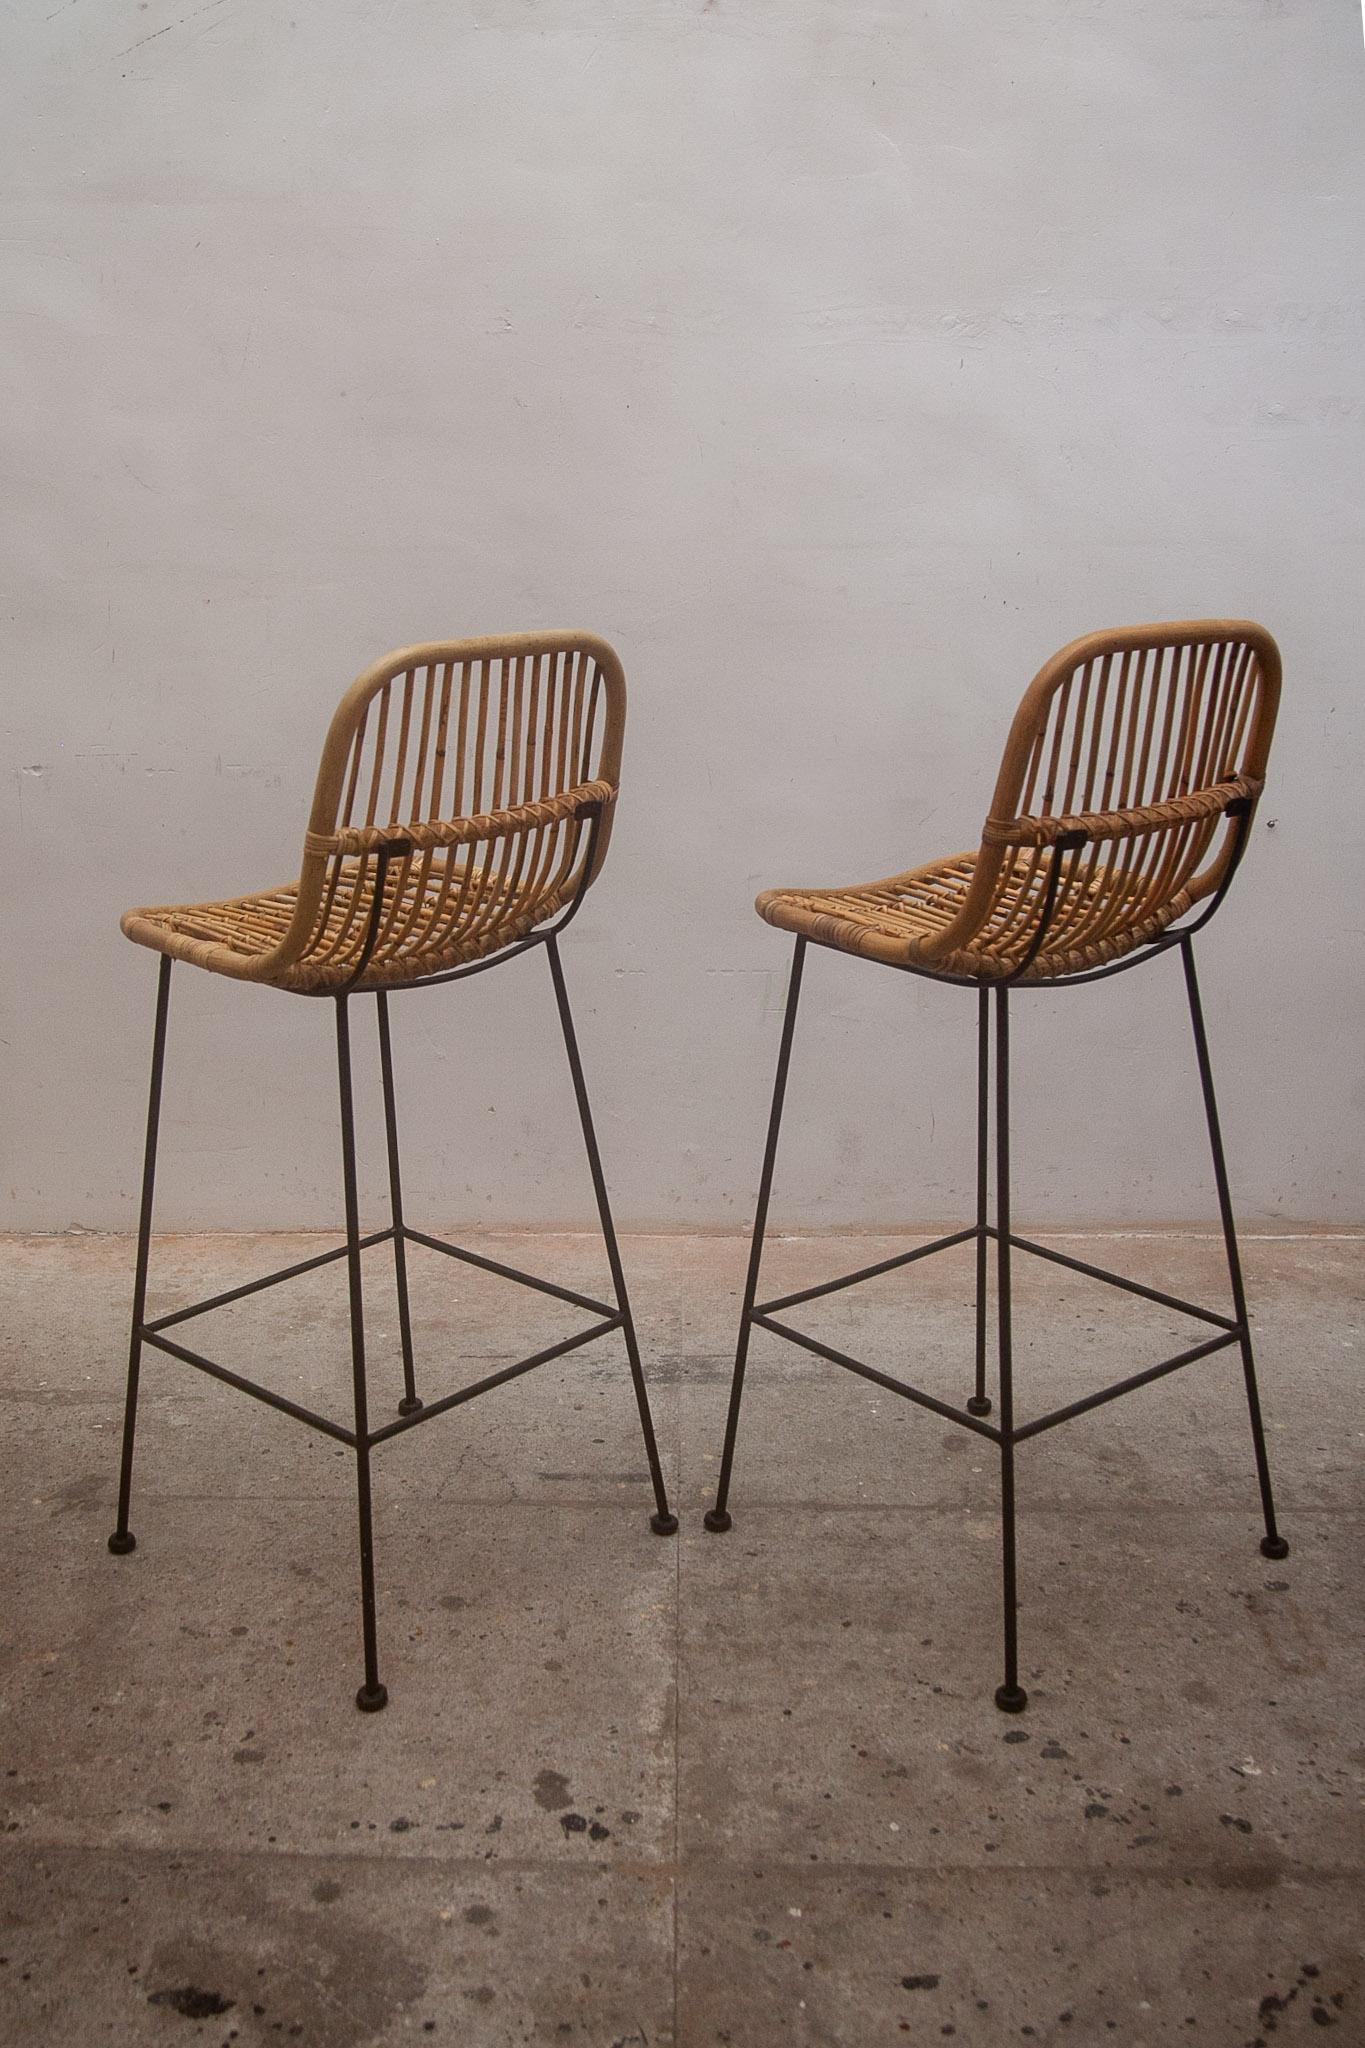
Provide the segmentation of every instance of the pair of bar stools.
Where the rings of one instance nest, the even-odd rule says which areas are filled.
[[[605,860],[617,790],[625,706],[622,667],[609,645],[588,635],[541,633],[423,645],[397,652],[362,675],[343,699],[326,738],[298,882],[228,901],[130,911],[123,931],[161,954],[114,1553],[133,1550],[129,1511],[141,1348],[147,1343],[324,1432],[356,1454],[366,1712],[385,1705],[376,1647],[369,1457],[379,1443],[618,1328],[627,1352],[655,1499],[654,1532],[675,1533],[560,960],[559,939]],[[1203,620],[1090,634],[1049,660],[1023,697],[1011,729],[980,848],[861,886],[764,892],[759,914],[796,936],[715,1505],[704,1524],[723,1533],[750,1330],[767,1329],[991,1441],[1001,1453],[1004,1619],[1003,1711],[1026,1706],[1017,1657],[1014,1448],[1067,1419],[1231,1345],[1241,1353],[1269,1558],[1288,1554],[1276,1526],[1247,1312],[1191,940],[1221,903],[1240,860],[1263,779],[1281,682],[1278,649],[1264,629],[1243,620]],[[1212,1311],[1017,1236],[1010,1221],[1009,1015],[1013,989],[1070,987],[1116,974],[1175,946],[1181,952],[1231,1284],[1232,1315]],[[759,1268],[805,952],[809,941],[978,992],[977,1217],[970,1227],[836,1280],[759,1303]],[[148,1259],[172,961],[335,1002],[346,1244],[175,1313],[146,1318]],[[614,1301],[599,1301],[444,1242],[410,1226],[403,1217],[388,996],[469,976],[542,944],[546,950],[612,1278]],[[1177,1355],[1053,1411],[1016,1423],[1011,1346],[1011,1262],[1016,1251],[1037,1255],[1203,1321],[1213,1333]],[[780,1312],[963,1242],[976,1246],[975,1388],[960,1408],[795,1330]],[[347,1261],[354,1410],[348,1426],[212,1362],[171,1335],[194,1316],[343,1257]],[[594,1316],[588,1329],[458,1390],[424,1402],[415,1385],[405,1252],[413,1242],[571,1302]],[[357,1200],[348,1005],[354,993],[375,994],[392,1207],[389,1227],[361,1236]],[[405,1388],[396,1419],[370,1425],[360,1253],[378,1243],[393,1244]],[[987,1279],[991,1247],[996,1260],[997,1414],[987,1389]],[[992,1001],[995,1045],[995,1220],[988,1212]]]

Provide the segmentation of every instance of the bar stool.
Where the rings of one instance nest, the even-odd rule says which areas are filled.
[[[391,654],[361,675],[342,699],[325,740],[298,882],[228,901],[132,910],[121,921],[126,936],[160,954],[116,1531],[108,1548],[120,1556],[135,1549],[129,1514],[141,1351],[151,1346],[314,1428],[356,1453],[364,1678],[355,1700],[368,1713],[387,1704],[377,1659],[369,1454],[377,1445],[617,1329],[624,1339],[655,1500],[654,1533],[674,1534],[622,1267],[557,943],[606,858],[617,788],[626,701],[622,667],[610,645],[588,634],[546,632],[423,644]],[[335,1009],[346,1239],[343,1246],[149,1321],[145,1307],[171,968],[175,960],[304,996],[332,998]],[[614,1301],[599,1300],[446,1242],[408,1225],[403,1210],[388,1001],[391,994],[466,979],[542,945],[546,952],[612,1280]],[[353,1423],[318,1414],[186,1347],[177,1330],[191,1318],[344,1257],[348,1266]],[[405,1262],[412,1242],[591,1312],[591,1326],[452,1393],[424,1402],[416,1388]],[[349,1019],[349,999],[365,992],[376,996],[392,1219],[388,1228],[361,1236],[358,1218]],[[370,1427],[360,1253],[384,1242],[393,1245],[404,1381],[396,1419]]]
[[[1240,1349],[1265,1529],[1261,1552],[1280,1560],[1289,1548],[1277,1530],[1245,1294],[1191,940],[1221,905],[1241,858],[1264,776],[1280,690],[1280,655],[1267,631],[1248,621],[1217,619],[1142,626],[1090,634],[1061,649],[1037,674],[1014,717],[979,850],[936,861],[880,881],[846,888],[767,890],[756,901],[763,919],[796,935],[715,1504],[704,1520],[714,1534],[731,1528],[728,1499],[750,1332],[767,1330],[992,1442],[1001,1456],[1004,1678],[994,1697],[1002,1712],[1020,1712],[1028,1702],[1018,1674],[1014,1453],[1017,1444],[1231,1345]],[[1228,1266],[1233,1315],[1201,1307],[1015,1234],[1010,1223],[1009,1018],[1012,990],[1071,988],[1122,973],[1177,947],[1181,955]],[[977,993],[977,1199],[974,1225],[829,1282],[759,1302],[758,1278],[806,947],[809,942]],[[1016,1251],[1035,1255],[1200,1320],[1215,1333],[1162,1362],[1021,1424],[1015,1418],[1011,1333],[1011,1258]],[[976,1246],[975,1390],[961,1409],[802,1333],[782,1312],[957,1245]],[[991,1423],[986,1381],[988,1252],[993,1243],[997,1270],[998,1423]],[[995,1013],[995,1222],[988,1221],[991,999]]]

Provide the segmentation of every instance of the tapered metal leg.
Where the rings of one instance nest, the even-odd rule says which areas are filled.
[[[987,987],[982,985],[978,995],[976,1264],[975,1331],[975,1391],[966,1404],[968,1412],[980,1418],[990,1413],[991,1402],[986,1393],[988,1240],[989,1074],[989,1031],[990,999]]]
[[[633,1383],[656,1506],[649,1525],[656,1534],[666,1536],[677,1532],[678,1520],[669,1507],[621,1259],[587,1093],[557,940],[553,935],[546,941],[551,974],[615,1295]]]
[[[1258,1390],[1246,1299],[1202,1007],[1190,939],[1181,942],[1181,951],[1212,1157],[1232,1295],[1237,1323],[1253,1442],[1266,1533],[1259,1546],[1266,1557],[1277,1560],[1288,1556],[1289,1546],[1277,1529],[1267,1451]]]
[[[369,1434],[368,1429],[363,1306],[348,1009],[348,997],[336,997],[337,1044],[350,1315],[357,1470],[362,1617],[365,1681],[356,1694],[356,1704],[364,1712],[376,1712],[387,1704],[387,1691],[378,1678],[376,1633]]]
[[[704,1526],[713,1533],[724,1533],[733,1525],[727,1502],[746,1365],[752,1314],[756,1298],[768,1209],[784,1103],[803,969],[806,940],[797,936],[794,949],[767,1136],[757,1201],[715,1507],[704,1515]]]
[[[116,1528],[107,1541],[109,1550],[117,1555],[127,1554],[137,1546],[128,1524],[129,1519],[141,1353],[151,1229],[172,959],[163,954],[160,961],[147,1121],[129,1353]]]
[[[408,1289],[395,1092],[393,1074],[387,991],[379,990],[376,995],[382,1087],[384,1104],[396,1283],[405,1390],[397,1411],[403,1415],[416,1413],[424,1404],[416,1392]]]
[[[1003,1712],[1018,1713],[1027,1706],[1027,1693],[1018,1682],[1017,1599],[1012,1366],[1012,1325],[1010,1217],[1008,988],[996,988],[996,1126],[997,1289],[999,1409],[1002,1466],[1001,1479],[1004,1636],[1004,1681],[995,1694],[995,1703]]]

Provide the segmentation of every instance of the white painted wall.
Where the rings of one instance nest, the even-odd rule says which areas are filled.
[[[293,873],[321,731],[340,688],[376,654],[414,638],[541,624],[590,625],[618,644],[632,685],[624,791],[611,861],[566,950],[621,1219],[665,1226],[748,1222],[788,949],[749,909],[761,884],[862,878],[975,842],[1012,703],[1042,656],[1081,629],[1143,617],[1249,612],[1281,637],[1287,684],[1272,785],[1245,873],[1203,952],[1234,1170],[1248,1218],[1361,1219],[1362,573],[1365,568],[1365,65],[1357,0],[124,0],[14,0],[0,11],[4,112],[4,1070],[9,1226],[133,1225],[155,965],[116,930],[127,903],[260,887]],[[814,955],[774,1217],[813,1225],[958,1215],[969,1187],[972,997]],[[1044,1219],[1190,1218],[1211,1213],[1177,969],[1169,962],[1132,981],[1019,1003],[1019,1208]],[[168,1225],[331,1223],[339,1213],[330,1009],[181,970],[176,977],[160,1217]],[[434,1220],[580,1221],[590,1210],[540,956],[466,988],[399,1000],[400,1084],[410,1101],[409,1208]],[[374,1123],[367,1197],[383,1187]]]

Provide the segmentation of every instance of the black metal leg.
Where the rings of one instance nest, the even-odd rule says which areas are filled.
[[[995,1703],[1003,1712],[1016,1713],[1027,1707],[1027,1693],[1018,1682],[1016,1541],[1015,1516],[1010,1213],[1008,988],[1002,985],[996,991],[997,1300],[999,1395],[1002,1470],[1001,1478],[1005,1680],[995,1693]]]
[[[398,1413],[406,1415],[419,1411],[424,1404],[416,1392],[409,1302],[395,1093],[393,1075],[387,991],[379,990],[376,995],[381,1072],[385,1117],[396,1283],[405,1391],[398,1405]]]
[[[116,1528],[107,1541],[109,1550],[118,1556],[130,1553],[137,1543],[128,1526],[147,1279],[172,959],[163,954],[160,961],[144,1157],[144,1162],[129,1353]]]
[[[715,1505],[704,1517],[704,1526],[713,1533],[724,1533],[733,1525],[727,1502],[747,1358],[748,1344],[762,1256],[767,1217],[804,964],[805,938],[797,937],[794,949],[767,1136],[756,1207],[750,1254]]]
[[[649,1525],[656,1534],[666,1536],[677,1532],[678,1520],[669,1507],[621,1259],[590,1108],[557,941],[553,935],[547,939],[547,953],[582,1130],[634,1389],[656,1506]]]
[[[356,1175],[348,1006],[347,996],[336,997],[337,1043],[355,1421],[363,1639],[365,1679],[356,1696],[357,1707],[366,1712],[380,1711],[387,1703],[387,1691],[378,1678],[376,1632],[369,1438],[367,1408],[361,1254]]]
[[[988,1239],[989,1071],[989,990],[982,984],[978,994],[977,1071],[977,1154],[975,1348],[975,1392],[966,1404],[968,1412],[981,1418],[990,1413],[991,1402],[986,1393]]]
[[[1277,1560],[1288,1556],[1289,1544],[1278,1532],[1257,1382],[1246,1299],[1203,1014],[1190,939],[1180,943],[1212,1158],[1244,1376],[1266,1533],[1259,1546],[1266,1557]]]

